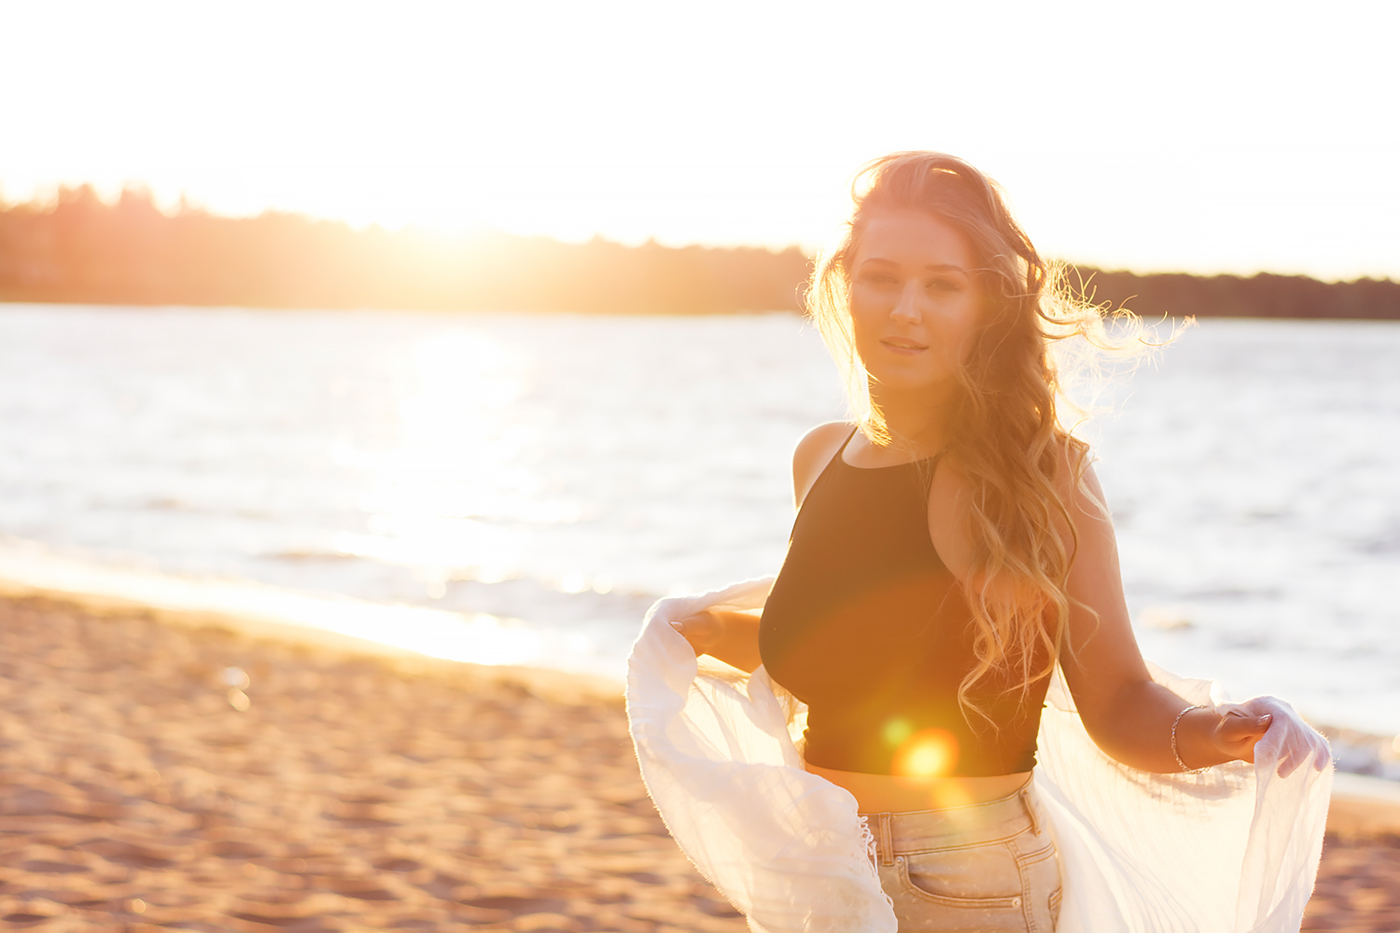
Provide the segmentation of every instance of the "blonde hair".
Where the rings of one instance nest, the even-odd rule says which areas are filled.
[[[962,160],[936,152],[900,152],[872,161],[858,173],[852,191],[854,209],[839,245],[819,259],[806,295],[807,310],[844,375],[855,416],[872,441],[882,444],[892,441],[857,353],[849,306],[851,265],[870,215],[887,210],[915,210],[931,214],[961,232],[971,247],[984,306],[949,414],[946,451],[969,480],[974,562],[962,585],[974,621],[974,665],[959,685],[958,696],[965,713],[985,714],[971,698],[970,689],[993,673],[1004,676],[1025,695],[1032,684],[1054,672],[1071,606],[1068,578],[1078,541],[1058,479],[1065,468],[1071,470],[1070,488],[1082,489],[1089,447],[1059,422],[1057,400],[1064,401],[1051,347],[1058,340],[1077,335],[1093,346],[1116,350],[1144,344],[1138,319],[1119,310],[1126,328],[1115,342],[1108,340],[1100,310],[1069,293],[1059,270],[1045,263],[1009,211],[999,185]],[[1069,528],[1069,541],[1057,532],[1057,526]],[[1045,663],[1034,663],[1043,648]]]

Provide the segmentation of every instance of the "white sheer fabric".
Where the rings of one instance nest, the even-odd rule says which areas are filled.
[[[1256,765],[1235,762],[1199,775],[1157,775],[1126,768],[1100,753],[1084,729],[1062,682],[1051,686],[1039,736],[1036,787],[1051,817],[1062,860],[1065,887],[1057,933],[1296,933],[1316,875],[1332,778],[1330,755],[1324,740],[1281,701],[1266,697],[1247,702],[1275,715],[1256,751]],[[642,776],[670,832],[695,865],[748,919],[750,928],[761,933],[894,933],[897,923],[867,855],[855,800],[846,790],[805,771],[793,739],[800,734],[806,710],[771,683],[764,669],[738,677],[729,669],[702,670],[686,640],[669,623],[708,607],[761,608],[773,581],[768,577],[704,595],[663,599],[650,610],[629,659],[626,708]],[[1224,694],[1208,682],[1182,680],[1154,668],[1154,677],[1192,702],[1226,702]]]

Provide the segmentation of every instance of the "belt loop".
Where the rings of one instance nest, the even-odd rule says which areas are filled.
[[[880,864],[887,866],[895,864],[893,851],[891,825],[892,814],[888,812],[877,813],[877,847],[879,852]]]
[[[1030,797],[1030,789],[1028,784],[1019,793],[1023,806],[1029,818],[1032,830],[1036,835],[1040,835],[1040,830],[1039,821]]]

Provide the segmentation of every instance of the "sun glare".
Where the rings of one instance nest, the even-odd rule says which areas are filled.
[[[371,466],[376,475],[361,504],[371,516],[367,535],[347,536],[341,547],[348,552],[425,568],[442,567],[440,573],[425,572],[429,596],[441,592],[441,573],[469,572],[476,579],[505,579],[512,573],[531,536],[522,526],[537,516],[538,477],[521,462],[520,449],[531,440],[527,428],[502,423],[502,414],[528,389],[527,363],[503,344],[477,333],[443,332],[411,349],[395,378],[405,385],[397,411],[398,441]]]
[[[997,21],[981,9],[909,4],[892,35],[883,16],[797,15],[781,4],[723,4],[698,17],[685,5],[553,5],[543,17],[532,4],[409,3],[380,8],[315,0],[294,4],[247,0],[237,8],[159,0],[106,4],[53,1],[0,7],[0,91],[13,131],[6,140],[0,195],[9,200],[90,182],[111,199],[127,181],[149,187],[163,206],[189,199],[218,213],[253,214],[271,208],[394,228],[408,223],[457,232],[489,227],[578,241],[596,234],[626,243],[821,245],[846,207],[845,183],[858,163],[887,150],[930,147],[961,153],[1009,187],[1042,252],[1108,267],[1304,271],[1322,275],[1395,274],[1395,122],[1386,119],[1396,4],[1365,4],[1321,18],[1259,17],[1246,5],[1215,5],[1205,31],[1194,14],[1154,20],[1154,39],[1134,49],[1146,64],[1111,82],[1095,56],[1063,56],[1062,49],[1117,47],[1118,17],[1025,12],[1020,28],[998,32],[1009,67],[988,75],[978,44],[947,48],[929,62],[920,41],[930,31],[976,35]],[[1090,142],[1074,121],[1048,121],[1031,145],[1007,128],[1002,109],[985,101],[1017,99],[1029,73],[1046,77],[1045,99],[1089,101],[1103,122]],[[930,91],[976,74],[980,94],[940,96]],[[832,111],[852,115],[843,132],[813,132]],[[827,82],[813,63],[840,60],[843,80]],[[1299,174],[1299,165],[1346,164],[1346,172]],[[1183,56],[1211,64],[1199,70],[1173,67]],[[799,91],[815,80],[824,93]]]
[[[956,739],[947,729],[929,728],[912,733],[896,749],[893,762],[893,774],[904,777],[941,777],[949,775],[955,766],[958,758],[958,744]]]

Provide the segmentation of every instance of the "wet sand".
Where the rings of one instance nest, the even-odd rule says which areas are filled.
[[[0,599],[0,922],[13,927],[48,930],[362,931],[450,929],[632,933],[746,930],[743,920],[696,874],[667,835],[639,780],[617,688],[569,675],[473,667],[251,635],[119,607],[105,611],[39,598]],[[1305,930],[1400,931],[1400,835],[1374,832],[1363,821],[1330,834]]]

